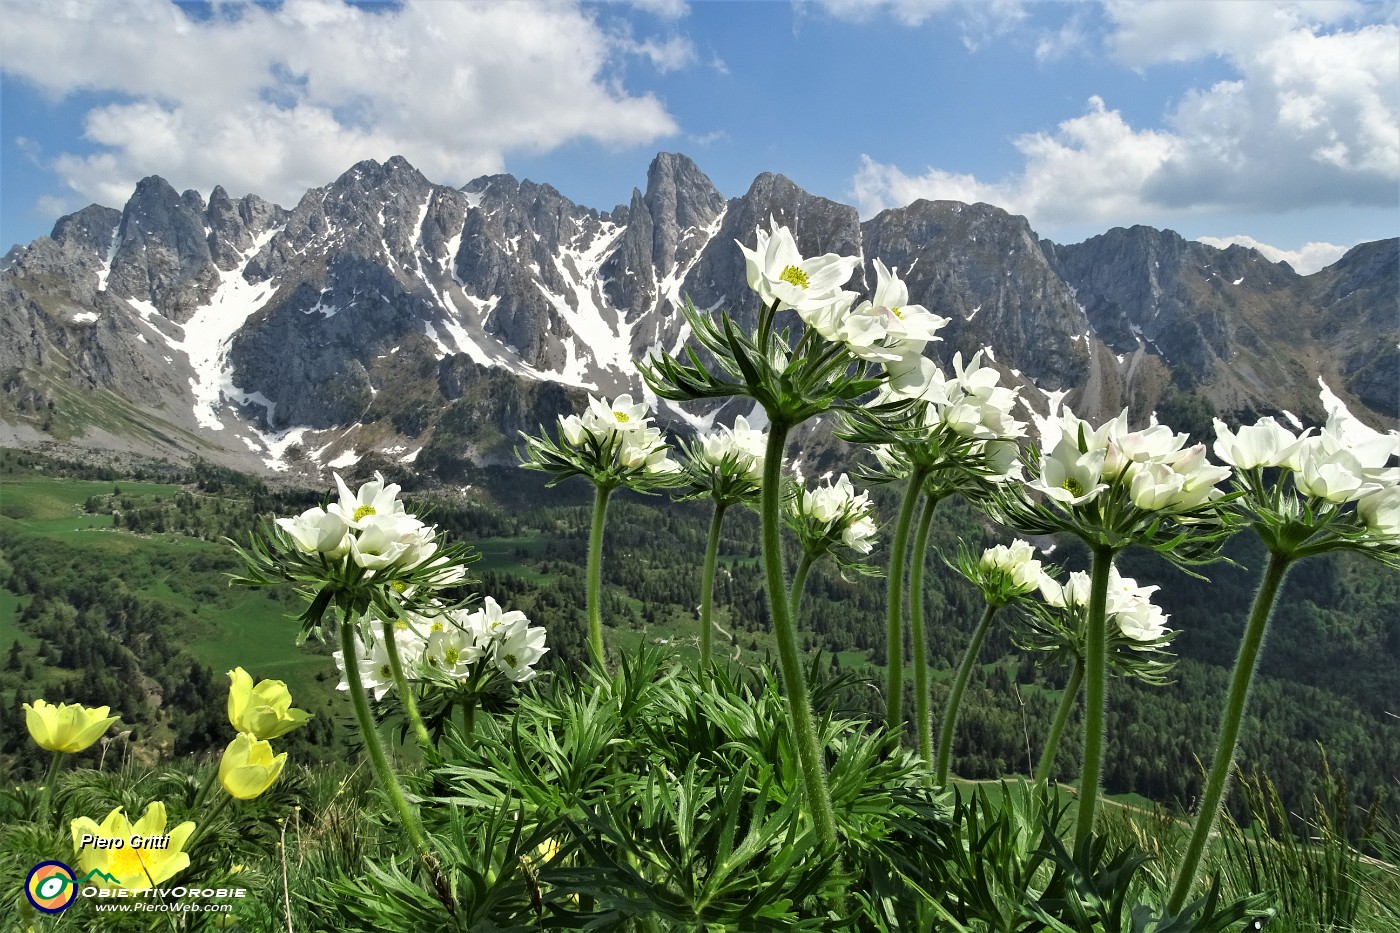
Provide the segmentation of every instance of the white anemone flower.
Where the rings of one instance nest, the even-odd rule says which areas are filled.
[[[306,553],[320,553],[330,560],[337,560],[349,551],[349,527],[342,517],[334,512],[329,512],[319,507],[313,507],[295,518],[278,518],[276,523],[290,535],[298,549]]]
[[[767,439],[765,432],[753,429],[744,415],[738,415],[732,428],[721,425],[714,431],[702,437],[700,450],[703,462],[713,468],[721,468],[727,461],[733,463],[741,475],[755,482],[761,480],[765,460]]]
[[[472,633],[454,625],[446,625],[428,635],[422,658],[423,664],[450,678],[461,679],[470,675],[474,663],[484,656],[485,650]]]
[[[1400,536],[1400,487],[1389,486],[1358,499],[1356,507],[1358,515],[1369,530],[1375,534],[1390,537]]]
[[[1297,467],[1296,457],[1307,434],[1298,437],[1270,416],[1259,419],[1254,425],[1241,426],[1237,432],[1231,432],[1226,424],[1218,418],[1213,420],[1216,437],[1212,450],[1221,461],[1240,470],[1284,466]]]
[[[749,287],[755,291],[766,306],[777,300],[780,308],[792,308],[805,320],[807,314],[824,308],[841,296],[843,287],[859,264],[859,257],[839,257],[832,253],[806,260],[801,256],[790,228],[779,225],[770,217],[770,234],[760,228],[756,230],[756,248],[751,250],[739,243],[745,258],[746,276]]]
[[[1041,562],[1035,558],[1035,548],[1025,541],[1017,539],[1010,545],[997,545],[984,550],[979,561],[979,568],[985,573],[998,575],[1005,581],[1011,594],[1026,594],[1036,589],[1044,575]]]
[[[1052,451],[1042,456],[1040,476],[1029,485],[1064,507],[1078,506],[1090,501],[1109,487],[1101,479],[1105,448],[1095,447],[1083,453],[1069,437],[1061,438]]]
[[[646,431],[649,425],[649,410],[645,402],[634,403],[630,394],[623,394],[609,402],[590,396],[588,408],[582,419],[584,427],[600,440],[605,440],[615,434],[627,434]]]
[[[529,626],[525,624],[514,624],[507,629],[504,636],[496,642],[493,653],[493,660],[499,670],[516,683],[523,683],[536,676],[533,667],[549,649],[545,644],[545,628]]]
[[[361,485],[358,491],[352,494],[339,474],[333,474],[339,490],[339,501],[331,504],[328,510],[336,514],[352,528],[361,529],[365,520],[375,516],[405,515],[404,504],[396,499],[401,488],[396,484],[385,485],[382,473],[376,472],[375,479]]]
[[[377,642],[368,652],[357,634],[355,640],[356,656],[353,660],[357,667],[363,687],[372,693],[376,700],[380,700],[394,689],[392,669],[387,652],[382,641]],[[348,675],[343,651],[334,651],[333,656],[342,677],[336,688],[343,691],[349,691]]]
[[[1368,480],[1366,467],[1346,449],[1330,449],[1325,435],[1311,438],[1299,453],[1300,467],[1293,475],[1295,487],[1302,493],[1335,504],[1339,504],[1359,499],[1375,491],[1379,485]]]
[[[884,364],[888,378],[881,388],[879,402],[913,399],[946,404],[945,382],[942,372],[933,361],[922,355],[924,344],[916,342],[900,346],[904,354],[901,358]]]
[[[1159,640],[1167,634],[1166,622],[1168,617],[1159,607],[1143,598],[1115,613],[1112,618],[1124,636],[1139,642],[1149,642]]]
[[[413,550],[422,547],[419,532],[424,528],[423,523],[413,516],[401,514],[367,515],[360,520],[360,533],[350,540],[350,554],[356,564],[370,570],[380,570],[399,565]]]

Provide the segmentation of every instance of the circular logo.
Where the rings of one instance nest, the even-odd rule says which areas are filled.
[[[56,861],[45,861],[34,866],[29,873],[25,885],[25,894],[30,903],[39,911],[51,914],[59,913],[69,907],[77,897],[78,889],[74,873],[66,864]]]

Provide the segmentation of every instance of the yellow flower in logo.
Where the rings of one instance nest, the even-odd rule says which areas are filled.
[[[133,826],[120,807],[112,810],[100,825],[90,818],[82,817],[72,820],[70,824],[79,877],[90,876],[85,883],[111,889],[142,890],[159,885],[189,866],[190,858],[182,849],[196,827],[192,821],[183,822],[166,834],[166,811],[162,802],[151,802],[144,814]],[[84,846],[84,835],[105,843],[120,842],[121,848],[99,848],[90,841]],[[149,847],[156,840],[165,843],[164,848]],[[138,846],[132,844],[138,835],[142,841]]]

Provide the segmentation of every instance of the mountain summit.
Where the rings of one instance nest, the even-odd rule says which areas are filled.
[[[990,205],[920,200],[861,223],[854,208],[809,194],[781,175],[761,174],[743,196],[726,201],[689,157],[661,152],[628,202],[604,213],[575,204],[548,185],[503,175],[480,177],[459,189],[433,184],[402,157],[359,163],[288,210],[251,195],[235,201],[223,190],[179,193],[159,176],[142,180],[122,210],[93,205],[59,220],[51,234],[7,255],[0,281],[0,432],[11,445],[50,440],[283,469],[293,460],[343,467],[368,454],[437,469],[502,457],[520,428],[532,428],[574,405],[569,393],[641,391],[634,361],[659,348],[675,350],[688,336],[679,308],[687,297],[703,310],[725,306],[743,322],[756,312],[735,240],[749,241],[770,216],[792,227],[804,253],[862,254],[868,281],[875,257],[900,270],[915,300],[953,321],[930,351],[942,359],[986,345],[1033,399],[1060,392],[1085,416],[1102,417],[1126,405],[1140,418],[1155,409],[1200,428],[1212,414],[1245,416],[1286,409],[1317,419],[1316,380],[1320,375],[1373,423],[1394,425],[1400,389],[1397,240],[1360,245],[1324,271],[1305,277],[1246,248],[1217,249],[1148,227],[1120,228],[1067,247],[1038,238],[1025,219]],[[671,418],[704,423],[693,414],[670,411]]]

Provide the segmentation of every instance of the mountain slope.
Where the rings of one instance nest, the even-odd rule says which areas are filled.
[[[182,457],[197,454],[245,467],[345,466],[368,454],[409,463],[424,451],[440,468],[508,457],[515,432],[577,405],[583,393],[640,392],[634,360],[682,344],[688,332],[678,309],[687,296],[701,309],[726,308],[747,325],[757,311],[735,243],[771,217],[792,227],[803,251],[862,255],[857,281],[872,281],[875,257],[901,270],[915,300],[952,321],[929,352],[942,360],[989,345],[1009,376],[1033,391],[1066,393],[1077,411],[1100,418],[1127,404],[1138,418],[1155,408],[1242,415],[1285,408],[1316,418],[1315,377],[1323,376],[1375,424],[1394,424],[1397,393],[1396,241],[1361,245],[1327,270],[1305,278],[1240,246],[1219,250],[1150,228],[1117,229],[1070,247],[1039,240],[1026,221],[989,205],[919,201],[860,223],[854,208],[811,195],[780,175],[761,174],[742,197],[725,201],[693,161],[662,152],[628,202],[606,213],[574,204],[550,186],[502,175],[479,178],[459,189],[433,184],[403,158],[359,163],[287,210],[250,195],[235,202],[219,187],[205,200],[154,177],[143,180],[121,211],[94,205],[59,220],[51,234],[8,256],[0,279],[0,427],[11,444],[54,440]]]

